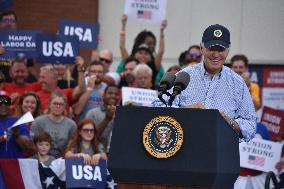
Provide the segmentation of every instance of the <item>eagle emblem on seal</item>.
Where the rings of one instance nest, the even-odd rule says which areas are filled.
[[[176,154],[179,149],[181,148],[183,141],[183,131],[181,126],[174,118],[167,116],[158,116],[154,118],[145,126],[143,133],[143,143],[145,148],[148,153],[154,157],[159,158],[168,158]]]
[[[167,127],[162,126],[157,129],[156,130],[156,141],[157,145],[158,145],[162,148],[168,147],[171,143],[173,140],[172,138],[171,140],[171,135],[172,131]]]

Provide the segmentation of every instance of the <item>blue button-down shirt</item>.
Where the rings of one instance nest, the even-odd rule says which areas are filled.
[[[222,72],[215,74],[211,80],[210,74],[205,70],[203,62],[189,67],[185,68],[181,71],[186,72],[190,75],[190,80],[189,84],[185,90],[181,94],[177,96],[172,105],[176,107],[185,106],[189,106],[195,103],[202,103],[206,109],[217,109],[221,112],[223,112],[230,118],[235,120],[239,125],[243,136],[245,141],[249,141],[254,136],[256,129],[256,115],[252,99],[248,89],[243,79],[237,74],[229,68],[225,66],[222,67]],[[161,102],[157,100],[153,102],[153,106],[163,106]]]

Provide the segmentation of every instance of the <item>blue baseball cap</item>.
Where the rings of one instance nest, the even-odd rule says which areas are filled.
[[[225,27],[221,25],[217,24],[213,25],[210,25],[204,32],[202,37],[202,41],[206,49],[217,45],[225,48],[229,48],[231,43],[230,40],[230,34],[229,30]]]

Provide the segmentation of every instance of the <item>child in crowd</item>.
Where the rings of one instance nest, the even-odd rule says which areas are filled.
[[[48,133],[44,132],[40,132],[34,136],[34,143],[36,147],[37,152],[38,153],[31,158],[33,158],[37,159],[45,165],[48,166],[50,166],[51,162],[56,159],[53,156],[49,155],[48,154],[50,150],[52,141],[51,137]]]
[[[94,164],[94,165],[98,164],[99,160],[102,159],[106,161],[107,157],[104,151],[104,147],[99,141],[95,124],[91,119],[86,118],[86,119],[81,120],[78,126],[78,128],[75,134],[70,141],[66,149],[65,158],[75,158],[73,157],[83,158],[85,163],[88,164]]]

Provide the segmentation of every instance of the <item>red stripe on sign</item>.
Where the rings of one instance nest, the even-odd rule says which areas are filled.
[[[17,159],[1,159],[0,162],[0,166],[4,179],[6,186],[7,189],[25,189],[24,184],[20,170],[19,163]]]

